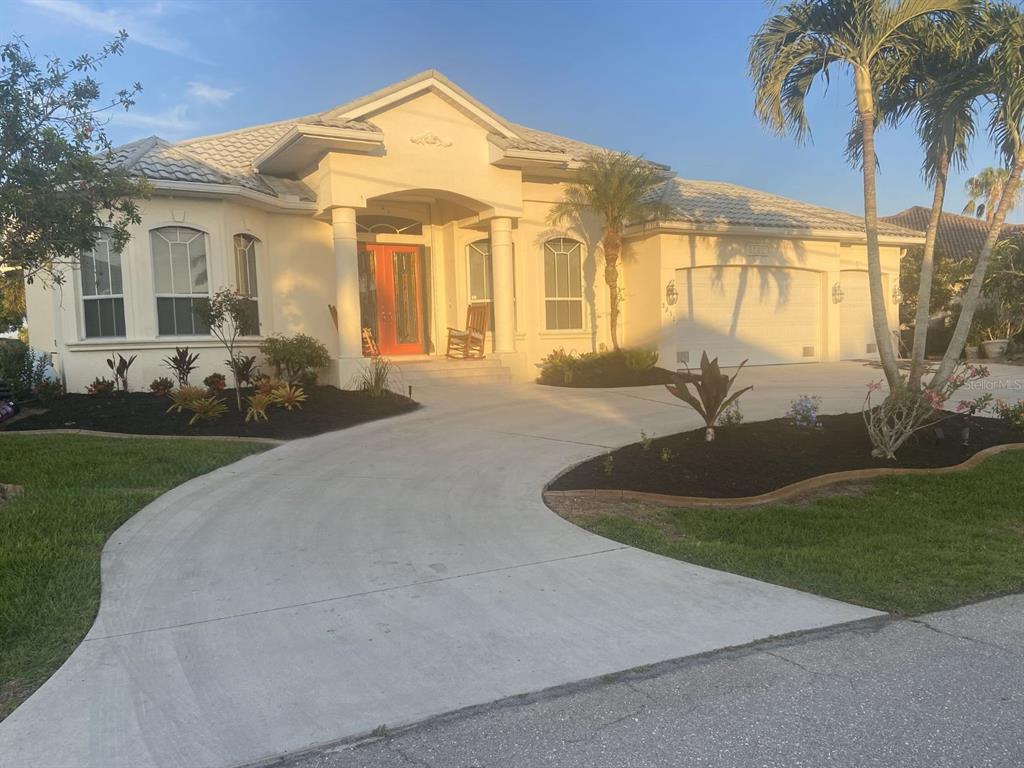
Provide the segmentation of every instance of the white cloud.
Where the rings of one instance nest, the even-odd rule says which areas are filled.
[[[198,81],[192,81],[188,83],[188,93],[192,96],[200,101],[216,105],[221,105],[234,96],[237,91],[221,88],[205,83]]]
[[[205,61],[192,48],[188,41],[154,22],[154,18],[165,15],[167,9],[160,3],[148,6],[121,7],[116,10],[102,10],[74,0],[21,0],[27,5],[58,19],[112,36],[123,28],[129,33],[129,41],[157,50],[199,61]]]
[[[183,137],[196,129],[197,123],[188,116],[188,106],[183,104],[177,104],[165,110],[155,113],[145,113],[134,110],[126,112],[120,111],[111,113],[110,124],[130,129],[141,129],[144,134],[154,134],[166,139],[175,139]]]

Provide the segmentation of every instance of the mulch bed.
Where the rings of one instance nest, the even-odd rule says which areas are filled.
[[[924,430],[902,447],[895,462],[874,458],[861,413],[819,417],[821,429],[797,429],[787,418],[716,428],[716,441],[706,444],[704,428],[654,439],[646,451],[641,443],[630,444],[609,454],[600,455],[566,472],[551,483],[550,490],[612,489],[709,498],[732,498],[759,495],[805,479],[839,471],[887,467],[936,468],[959,464],[986,447],[1024,441],[1024,433],[997,419],[955,416],[941,424],[942,438],[932,429]],[[961,428],[969,421],[971,428],[969,446],[961,444]],[[671,450],[671,457],[663,461],[663,450]]]
[[[405,396],[392,393],[376,399],[361,391],[342,390],[329,386],[305,387],[308,398],[299,409],[288,411],[276,407],[268,410],[269,421],[246,423],[236,408],[233,389],[221,393],[229,411],[215,421],[200,421],[190,427],[191,412],[165,413],[170,403],[168,398],[149,393],[137,392],[101,397],[78,394],[68,394],[46,405],[45,411],[21,418],[0,427],[6,431],[50,429],[82,429],[133,434],[199,436],[228,436],[291,439],[305,437],[407,412],[420,406]]]

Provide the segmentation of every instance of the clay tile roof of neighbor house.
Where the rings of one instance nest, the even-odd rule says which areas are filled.
[[[672,208],[672,220],[707,226],[723,225],[796,230],[859,232],[864,228],[863,217],[724,182],[690,180],[677,177],[666,182],[660,189],[661,199]],[[902,237],[919,237],[920,233],[894,224],[880,223],[879,234]]]
[[[988,226],[984,220],[943,211],[938,228],[936,247],[939,252],[958,261],[975,256],[979,253],[987,236]],[[931,213],[930,209],[922,206],[914,206],[892,216],[882,217],[883,221],[923,233],[927,228]],[[1003,229],[1000,240],[1016,235],[1024,234],[1024,225],[1006,224]]]

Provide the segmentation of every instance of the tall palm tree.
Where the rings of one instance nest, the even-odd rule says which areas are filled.
[[[575,181],[566,185],[562,200],[551,209],[548,218],[549,223],[559,224],[569,220],[582,221],[587,215],[596,215],[601,222],[605,281],[609,289],[610,333],[613,349],[618,350],[618,321],[620,298],[618,286],[618,264],[622,248],[624,230],[627,224],[645,221],[667,214],[670,208],[653,192],[667,179],[665,170],[638,157],[623,153],[602,152],[592,154],[585,159]]]
[[[834,68],[852,71],[857,123],[861,132],[864,211],[873,326],[882,366],[891,390],[902,385],[889,331],[879,252],[876,191],[876,158],[874,146],[876,81],[873,69],[912,55],[917,43],[910,27],[914,20],[966,12],[974,7],[973,0],[791,0],[761,26],[750,41],[749,72],[755,87],[755,113],[762,122],[779,134],[790,133],[800,142],[810,134],[805,105],[809,90],[820,77],[827,83]]]
[[[965,189],[969,199],[962,211],[963,214],[985,219],[987,224],[991,223],[1009,177],[1009,169],[1003,168],[987,167],[965,182]],[[1011,209],[1019,205],[1020,199],[1020,190],[1011,200]]]
[[[988,133],[998,148],[1009,171],[969,284],[961,302],[962,310],[943,358],[932,381],[933,385],[948,380],[952,374],[965,344],[977,308],[982,298],[982,291],[991,258],[1005,221],[1019,193],[1024,165],[1024,12],[1011,2],[986,3],[983,12],[984,33],[991,43],[981,78],[985,97],[992,107]]]
[[[971,14],[950,19],[918,19],[910,25],[910,32],[918,42],[917,51],[901,60],[887,62],[880,74],[882,81],[877,91],[876,108],[881,122],[895,127],[912,115],[915,119],[915,126],[923,151],[922,173],[925,180],[933,189],[933,198],[922,257],[908,387],[918,391],[923,376],[931,303],[937,233],[942,214],[950,168],[965,167],[969,143],[975,132],[976,105],[980,95],[978,83],[988,40],[981,30],[977,15]],[[860,145],[860,127],[855,125],[851,133],[851,155],[856,155]]]

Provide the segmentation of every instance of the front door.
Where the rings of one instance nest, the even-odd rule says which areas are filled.
[[[419,246],[362,244],[360,260],[363,326],[369,328],[382,355],[402,355],[423,353],[425,348],[422,260]]]

